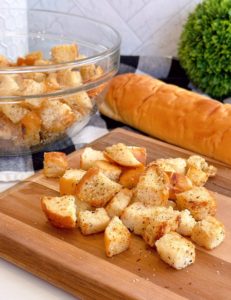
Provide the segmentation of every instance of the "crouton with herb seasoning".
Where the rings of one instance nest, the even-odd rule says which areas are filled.
[[[60,194],[63,195],[75,195],[77,185],[84,175],[85,175],[86,171],[79,169],[68,169],[70,170],[66,170],[62,177],[60,178],[59,182],[59,186]]]
[[[127,228],[117,216],[114,216],[108,225],[106,229],[104,234],[104,238],[106,254],[109,258],[120,253],[128,249],[130,244],[131,234]]]
[[[175,200],[176,198],[176,194],[192,189],[193,186],[191,180],[186,176],[185,175],[173,172],[169,173],[167,173],[169,177],[170,182],[169,197],[170,199]]]
[[[107,211],[109,216],[112,217],[116,216],[120,217],[124,210],[129,204],[131,200],[133,193],[132,191],[125,188],[123,188],[117,193],[107,205],[106,208]]]
[[[163,261],[178,270],[186,267],[195,262],[195,248],[194,244],[183,237],[179,234],[175,232],[169,232],[160,238],[155,244],[158,253]]]
[[[122,173],[119,179],[119,183],[125,187],[126,188],[131,189],[135,187],[136,187],[137,184],[141,175],[142,175],[145,170],[145,166],[141,165],[140,167],[132,168],[123,168]]]
[[[137,154],[138,150],[137,147],[134,153],[132,147],[129,147],[122,143],[118,143],[106,148],[104,152],[105,155],[110,159],[116,163],[122,166],[129,167],[136,167],[141,166],[144,159],[143,156],[146,156],[145,151],[140,151],[139,155]],[[140,154],[144,153],[143,154],[143,155]],[[142,157],[139,156],[141,155]]]
[[[53,226],[60,228],[64,228],[68,229],[75,228],[76,226],[76,209],[75,198],[74,196],[52,197],[44,197],[46,196],[42,197],[41,202],[42,209],[50,222]]]
[[[138,183],[134,191],[134,195],[133,200],[136,201],[141,202],[148,205],[165,206],[167,205],[167,203],[169,196],[169,179],[166,173],[161,170],[156,166],[152,166],[148,167],[144,173],[140,176]]]
[[[104,208],[98,208],[94,210],[96,211],[90,211],[86,210],[84,211],[80,211],[78,214],[78,224],[83,235],[88,235],[98,233],[104,231],[108,224],[110,220],[109,216]]]
[[[186,159],[180,158],[161,158],[149,164],[150,165],[154,164],[158,166],[159,166],[160,169],[165,172],[174,172],[180,174],[185,174],[186,170],[186,164],[187,166]]]
[[[60,45],[54,46],[51,50],[51,55],[53,62],[58,63],[70,62],[76,60],[78,56],[78,48],[76,44],[62,44],[64,45]]]
[[[180,212],[179,225],[176,231],[180,234],[184,236],[191,236],[192,232],[193,229],[196,223],[195,219],[194,219],[189,210],[186,209]]]
[[[176,201],[178,209],[182,210],[187,209],[190,211],[195,220],[201,220],[205,218],[209,215],[213,215],[212,216],[216,214],[216,202],[214,197],[213,196],[206,188],[202,187],[194,187],[194,188],[190,190],[176,195]]]
[[[95,162],[99,160],[102,161],[108,161],[108,160],[102,151],[97,150],[93,149],[90,147],[86,147],[81,154],[80,161],[80,168],[84,170],[88,170],[89,168],[94,167]]]
[[[106,176],[112,180],[117,182],[119,179],[120,175],[122,171],[120,167],[119,166],[114,164],[107,161],[101,160],[99,160],[94,163],[94,167],[95,167],[99,168],[101,172],[105,174]]]
[[[94,207],[102,207],[106,205],[113,197],[117,193],[122,189],[121,185],[111,180],[105,175],[97,168],[90,168],[83,177],[77,185],[76,190],[76,195],[80,200],[88,203]]]
[[[44,166],[43,171],[45,176],[51,178],[61,177],[64,174],[68,167],[68,163],[66,154],[62,152],[45,152],[44,155],[44,160],[43,162]]]
[[[197,222],[197,224],[193,227],[192,232],[191,239],[198,245],[210,250],[220,245],[224,239],[225,237],[225,229],[223,224],[215,218],[210,216],[207,217],[201,221]]]
[[[179,215],[180,215],[178,211],[174,211],[170,206],[169,208],[167,208],[161,212],[154,214],[153,218],[150,218],[149,224],[147,226],[144,231],[143,236],[144,241],[150,246],[152,247],[154,246],[156,241],[162,237],[165,234],[171,231],[175,231],[178,227],[179,223]]]
[[[9,119],[15,124],[21,121],[21,120],[31,111],[26,108],[23,107],[19,104],[4,104],[0,106],[2,111],[8,119]]]

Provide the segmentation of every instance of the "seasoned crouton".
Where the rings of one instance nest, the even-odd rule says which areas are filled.
[[[23,107],[28,108],[34,110],[40,109],[43,104],[43,103],[45,100],[45,98],[36,98],[34,99],[25,99],[21,104]]]
[[[152,218],[157,214],[162,213],[162,212],[167,209],[165,207],[149,206],[145,206],[143,203],[139,202],[135,202],[133,203],[127,207],[125,209],[121,216],[121,219],[125,226],[135,234],[140,235],[142,235],[151,218]]]
[[[104,208],[98,208],[94,211],[90,211],[86,210],[84,211],[80,211],[78,214],[78,223],[81,231],[83,235],[88,235],[101,232],[104,231],[108,224],[110,220],[109,216]]]
[[[64,104],[57,100],[53,100],[48,103],[47,103],[41,108],[40,112],[40,116],[42,121],[42,125],[44,129],[50,132],[62,132],[72,124],[74,123],[75,119],[75,115],[72,111],[70,107],[68,105]]]
[[[87,64],[89,65],[85,65],[80,68],[80,72],[84,82],[89,81],[92,79],[94,79],[96,74],[96,66],[93,64]],[[82,55],[78,57],[78,59],[82,59],[86,57],[83,55]]]
[[[194,187],[194,188],[190,190],[176,195],[176,199],[177,207],[181,210],[188,209],[191,213],[192,215],[197,221],[205,218],[209,215],[215,215],[216,211],[216,203],[215,199],[212,195],[206,188],[202,187]]]
[[[40,60],[44,59],[43,58],[43,55],[41,51],[35,51],[33,52],[32,52],[26,55],[25,58],[25,64],[29,66],[33,66],[35,61]]]
[[[52,197],[47,197],[43,196],[41,200],[41,204],[42,208],[48,219],[51,223],[53,225],[56,227],[63,228],[75,228],[76,224],[76,211],[75,198],[74,196]]]
[[[192,166],[188,168],[186,176],[190,179],[194,186],[203,186],[207,181],[209,177],[209,175],[205,172],[200,169],[196,168],[193,166]]]
[[[25,96],[30,95],[34,95],[43,94],[45,91],[45,84],[42,82],[38,82],[32,79],[23,79],[23,80],[20,85],[20,94]],[[31,101],[33,101],[32,99]]]
[[[57,77],[57,73],[49,73],[44,83],[45,85],[46,92],[50,92],[55,91],[61,89],[60,84],[58,82]]]
[[[106,210],[109,216],[112,217],[116,216],[120,217],[124,210],[129,204],[131,200],[133,194],[132,191],[125,188],[123,188],[116,194],[108,204],[106,207]]]
[[[78,49],[76,44],[62,44],[64,45],[59,45],[55,46],[51,49],[51,53],[52,59],[55,63],[61,63],[68,62],[76,60],[76,59],[78,55]]]
[[[195,220],[190,213],[190,211],[186,209],[180,212],[180,214],[179,225],[176,231],[180,234],[184,236],[191,236],[193,227],[195,226],[196,222]]]
[[[163,261],[165,262],[177,270],[182,269],[195,262],[195,247],[193,243],[182,237],[182,236],[175,232],[171,232],[166,234],[157,241],[155,245],[158,253]]]
[[[59,152],[46,152],[48,153],[44,153],[44,169],[43,169],[45,177],[53,177],[53,178],[62,176],[65,172],[68,166],[67,157],[65,153]]]
[[[118,181],[121,173],[122,171],[120,167],[116,165],[103,160],[99,160],[95,162],[94,166],[98,168],[109,178],[114,181]]]
[[[17,143],[18,142],[20,142],[22,138],[22,133],[21,126],[19,123],[15,124],[1,112],[0,113],[0,139],[9,140],[11,140]]]
[[[212,177],[216,175],[217,169],[217,168],[211,165],[208,165],[208,164],[204,158],[200,156],[196,155],[193,155],[189,157],[187,161],[187,166],[188,168],[193,167],[197,169],[201,170],[206,173],[209,177]]]
[[[99,160],[103,160],[108,161],[106,157],[105,156],[102,151],[95,150],[90,147],[86,147],[82,153],[80,159],[80,168],[84,170],[88,170],[89,168],[94,167],[95,162]]]
[[[116,144],[106,148],[104,152],[106,156],[110,158],[113,161],[117,163],[122,166],[129,167],[137,167],[143,164],[136,158],[136,157],[133,152],[133,151],[132,147],[129,147],[124,144],[120,143],[119,143],[117,144]],[[136,156],[138,151],[136,148]]]
[[[120,253],[128,249],[130,244],[131,234],[124,224],[123,225],[122,221],[116,216],[112,218],[106,229],[104,234],[104,238],[106,254],[109,258]]]
[[[121,185],[111,180],[105,175],[97,168],[90,168],[83,177],[77,185],[76,190],[76,196],[82,201],[88,202],[91,206],[96,207],[102,207],[106,205],[110,201],[114,195],[120,191]]]
[[[169,195],[169,179],[166,173],[161,170],[157,167],[153,165],[147,168],[143,175],[140,176],[139,181],[136,188],[135,188],[133,200],[136,201],[142,202],[145,204],[160,206],[165,206],[167,203]]]
[[[16,123],[20,122],[23,118],[27,114],[30,112],[29,110],[23,107],[19,104],[3,104],[1,107],[2,111],[6,116],[8,118],[14,123]]]
[[[19,86],[17,82],[13,76],[9,75],[0,75],[0,95],[3,96],[8,96],[17,95],[19,91]]]
[[[79,212],[84,211],[93,211],[96,209],[89,204],[90,203],[84,202],[80,200],[76,197],[75,196],[76,206],[76,213],[77,219],[78,221],[78,216]]]
[[[146,148],[139,147],[133,146],[128,146],[128,147],[132,152],[136,159],[144,165],[146,165],[147,157],[147,153]]]
[[[39,83],[43,82],[46,78],[46,74],[41,72],[36,72],[32,73],[26,73],[22,75],[22,78],[25,79],[30,79],[35,81]],[[20,83],[22,82],[21,80]]]
[[[137,184],[141,175],[145,170],[145,168],[142,164],[140,167],[134,168],[124,168],[121,175],[119,179],[119,183],[125,187],[129,189],[130,189],[134,188]]]
[[[35,112],[31,111],[25,115],[21,120],[22,132],[23,139],[25,144],[32,145],[30,146],[38,144],[40,141],[40,140],[41,120],[38,115]]]
[[[150,164],[150,165],[155,164],[157,164],[162,171],[167,172],[174,172],[180,174],[185,174],[186,170],[186,159],[180,158],[172,158],[164,159],[160,158],[162,159],[158,159]]]
[[[79,71],[73,71],[69,69],[66,70],[57,72],[57,79],[59,84],[63,87],[76,87],[81,85],[82,83],[82,79]]]
[[[173,172],[169,173],[168,174],[170,182],[169,198],[173,200],[177,199],[176,198],[176,194],[179,193],[189,190],[193,187],[191,180],[186,176],[182,174]]]
[[[216,247],[221,244],[225,237],[225,230],[224,225],[215,218],[210,216],[207,217],[201,221],[197,222],[197,223],[193,228],[191,237],[194,242],[201,246],[206,248],[207,249],[212,249]]]
[[[63,195],[75,195],[77,185],[84,175],[85,175],[86,171],[79,169],[68,169],[70,170],[66,170],[62,177],[60,178],[59,183],[60,194]]]
[[[79,92],[73,95],[66,97],[62,100],[64,102],[71,107],[73,111],[76,111],[84,115],[93,109],[93,104],[87,93],[83,91],[84,92]]]
[[[154,214],[154,217],[150,219],[150,221],[144,231],[143,236],[144,241],[150,246],[152,247],[154,246],[156,241],[162,237],[165,234],[171,231],[175,231],[178,227],[179,223],[179,215],[180,215],[178,211],[174,211],[171,207],[164,209],[161,213],[157,214]]]

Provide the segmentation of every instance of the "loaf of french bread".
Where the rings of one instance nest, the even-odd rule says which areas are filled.
[[[231,104],[223,104],[219,102],[170,84],[166,84],[163,82],[146,75],[134,74],[127,73],[116,77],[112,79],[104,100],[99,107],[101,113],[115,120],[125,123],[150,135],[165,141],[193,151],[216,159],[226,163],[231,164]]]

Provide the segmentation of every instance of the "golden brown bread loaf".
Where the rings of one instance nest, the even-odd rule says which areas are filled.
[[[230,164],[231,164],[231,105],[227,104],[223,104],[219,102],[170,84],[165,83],[146,75],[134,74],[127,73],[116,77],[111,81],[108,91],[104,100],[100,105],[99,110],[105,115],[111,118],[122,122],[158,138],[168,142],[191,150]]]

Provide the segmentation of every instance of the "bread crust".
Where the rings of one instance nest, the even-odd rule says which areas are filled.
[[[194,93],[173,85],[167,84],[146,75],[138,74],[124,74],[116,77],[112,80],[104,101],[100,104],[100,111],[107,116],[114,119],[122,122],[147,133],[152,136],[156,137],[165,141],[208,156],[229,164],[231,164],[231,152],[226,150],[231,147],[231,104],[222,104],[217,101],[209,99],[207,97]]]

